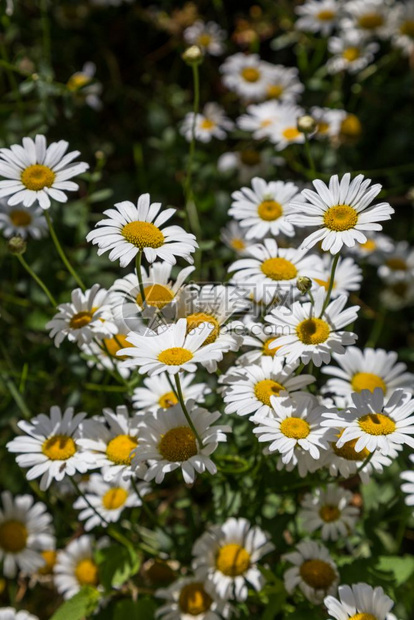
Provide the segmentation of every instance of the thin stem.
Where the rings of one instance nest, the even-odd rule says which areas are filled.
[[[87,497],[81,490],[79,486],[75,480],[71,477],[69,477],[70,480],[78,495],[83,498],[83,499],[96,515],[99,519],[101,521],[107,526],[109,526],[109,522],[105,520],[105,519],[96,509],[90,502],[87,498]]]
[[[191,229],[198,239],[201,239],[201,229],[197,209],[194,201],[192,187],[192,177],[194,157],[196,148],[196,140],[195,136],[196,128],[196,118],[199,111],[200,94],[199,79],[199,69],[197,64],[192,64],[194,94],[193,109],[193,118],[189,153],[184,190],[186,205],[187,218]]]
[[[1,374],[1,379],[4,383],[8,389],[13,399],[24,417],[30,419],[31,417],[31,413],[27,406],[23,397],[14,383],[10,377],[4,372]]]
[[[189,425],[191,429],[196,437],[200,450],[204,444],[203,443],[196,429],[189,413],[186,407],[183,396],[179,375],[179,373],[175,374],[176,393],[179,401],[184,414]]]
[[[374,456],[375,451],[374,449],[363,462],[357,469],[356,474],[357,476],[361,471],[361,470],[365,468]]]
[[[329,284],[327,292],[320,316],[321,317],[322,317],[330,301],[331,297],[332,290],[334,285],[334,281],[335,275],[336,270],[340,255],[341,254],[337,253],[334,258],[332,264],[330,277]]]
[[[139,251],[136,257],[136,269],[139,286],[141,296],[142,300],[142,306],[146,305],[145,304],[146,299],[145,294],[145,290],[143,285],[142,274],[141,266],[142,258],[142,250],[139,250]]]
[[[49,214],[46,209],[45,215],[48,225],[50,234],[57,251],[62,261],[66,267],[69,272],[73,277],[83,291],[86,289],[84,284],[70,263],[59,241],[54,228]]]
[[[384,308],[380,310],[377,316],[366,346],[369,347],[375,347],[380,336],[382,332],[384,325],[386,316],[386,312]]]
[[[16,256],[21,264],[28,273],[34,280],[43,291],[48,298],[53,307],[57,307],[57,303],[53,296],[47,287],[37,274],[33,271],[29,265],[25,260],[22,255],[17,254]]]
[[[317,175],[316,173],[316,169],[314,160],[311,149],[309,140],[308,135],[307,133],[304,133],[305,139],[305,149],[311,173],[314,179]]]
[[[141,507],[152,523],[158,526],[158,522],[152,511],[151,511],[146,503],[144,503],[144,499],[139,490],[138,486],[136,482],[132,477],[131,479],[131,483],[134,490],[141,502]]]

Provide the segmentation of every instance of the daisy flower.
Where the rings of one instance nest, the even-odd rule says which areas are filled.
[[[243,99],[255,101],[265,99],[268,87],[271,83],[271,65],[262,61],[258,54],[245,54],[239,52],[228,57],[220,67],[220,70],[223,75],[223,82],[226,87],[237,94]]]
[[[54,568],[54,581],[57,591],[62,595],[65,600],[72,598],[83,586],[89,586],[95,588],[99,586],[99,577],[98,566],[94,559],[94,551],[96,547],[93,538],[87,535],[83,535],[69,543],[65,549],[58,552],[56,564]]]
[[[332,594],[336,592],[339,579],[337,568],[326,547],[319,543],[312,541],[302,541],[296,547],[294,551],[285,555],[284,559],[294,565],[286,571],[284,575],[285,587],[289,594],[292,594],[296,588],[299,588],[307,599],[314,604],[321,604],[328,593]]]
[[[252,148],[245,148],[238,151],[224,153],[218,158],[217,165],[218,171],[223,174],[232,173],[236,172],[240,182],[245,183],[249,182],[253,176],[264,176],[271,173],[275,165],[280,165],[280,157],[276,163],[275,158],[270,154],[264,153]]]
[[[340,295],[346,295],[350,292],[359,290],[363,276],[362,275],[362,270],[351,257],[339,258],[337,264],[334,276],[334,281],[330,296],[334,298]],[[321,268],[321,274],[317,277],[313,277],[313,280],[316,285],[323,288],[327,293],[330,283],[330,278],[332,270],[332,265],[333,259],[330,254],[323,254],[320,264]]]
[[[248,320],[245,327],[242,344],[243,349],[249,346],[250,350],[240,355],[236,363],[242,366],[249,366],[253,364],[260,363],[261,357],[268,357],[273,358],[277,352],[277,347],[270,349],[269,345],[275,341],[279,335],[275,327],[270,325],[265,325]]]
[[[102,107],[102,102],[100,98],[102,91],[102,85],[94,79],[96,71],[96,65],[92,62],[88,62],[83,65],[82,70],[71,75],[67,83],[67,88],[73,95],[76,103],[85,104],[98,112]]]
[[[250,522],[243,518],[230,518],[221,525],[213,525],[196,541],[193,547],[193,567],[197,578],[206,579],[206,591],[216,591],[221,599],[226,600],[234,598],[239,601],[245,600],[248,595],[248,585],[252,586],[256,591],[260,591],[264,583],[264,579],[257,565],[262,557],[273,550],[274,546],[270,539],[269,535],[256,526],[252,526]]]
[[[285,102],[290,102],[295,103],[305,88],[298,78],[298,69],[295,67],[287,67],[280,65],[272,65],[270,69],[270,83],[267,89],[267,97],[270,99]]]
[[[223,399],[226,404],[225,414],[237,413],[238,416],[253,415],[262,418],[273,414],[272,399],[285,399],[289,394],[299,391],[316,380],[312,375],[306,374],[294,375],[298,364],[290,365],[285,365],[282,359],[267,356],[261,358],[257,363],[251,366],[231,368],[225,375],[220,378],[220,382],[224,385],[224,395]]]
[[[277,181],[268,183],[262,179],[255,177],[251,183],[251,187],[244,187],[232,194],[233,203],[229,211],[229,215],[239,221],[241,227],[247,229],[246,236],[249,240],[253,238],[262,239],[266,236],[284,234],[291,237],[294,235],[294,228],[292,223],[287,221],[286,217],[290,212],[289,203],[299,192],[299,188],[294,184],[290,182]]]
[[[324,392],[334,393],[336,402],[342,407],[352,404],[351,394],[365,390],[373,392],[375,388],[381,388],[387,398],[399,387],[409,392],[413,392],[414,377],[412,373],[406,372],[407,368],[406,364],[398,362],[398,354],[394,352],[388,352],[382,349],[376,349],[368,348],[361,350],[356,347],[348,347],[344,354],[334,354],[333,357],[339,366],[327,366],[322,368],[322,373],[336,378],[329,379],[324,387]],[[338,396],[341,401],[337,401]]]
[[[131,467],[132,453],[140,444],[140,427],[141,417],[134,414],[130,417],[126,406],[120,405],[114,410],[107,408],[103,409],[103,417],[86,419],[80,426],[80,436],[79,443],[82,447],[85,454],[93,458],[94,468],[100,468],[104,481],[109,482],[120,476],[124,479],[129,479],[134,473]],[[143,464],[135,473],[141,477],[145,474],[146,469]]]
[[[310,113],[312,117],[317,123],[317,130],[315,136],[316,139],[322,140],[327,138],[334,139],[338,137],[339,135],[342,122],[346,116],[346,112],[344,110],[328,108],[323,108],[315,106],[311,108]]]
[[[342,31],[339,37],[331,37],[328,41],[328,49],[332,56],[328,61],[326,66],[329,72],[335,74],[344,71],[354,74],[359,72],[373,62],[376,53],[379,49],[378,43],[367,40],[366,35],[360,31],[351,29]]]
[[[218,471],[210,456],[217,447],[219,442],[226,441],[226,433],[231,431],[230,426],[212,426],[222,415],[218,412],[211,413],[205,409],[197,407],[193,401],[187,401],[186,405],[197,435],[188,423],[180,405],[175,405],[165,410],[160,409],[146,416],[140,434],[140,445],[133,458],[133,466],[140,466],[143,462],[148,461],[149,467],[144,480],[149,481],[155,480],[158,485],[163,481],[165,474],[177,469],[181,469],[185,483],[189,484],[194,482],[197,473],[201,474],[207,470],[210,474],[214,474]],[[201,445],[197,442],[200,437]]]
[[[201,20],[196,20],[193,24],[185,29],[183,35],[186,42],[190,45],[196,45],[200,47],[203,52],[213,56],[218,56],[224,53],[225,47],[224,43],[227,36],[225,31],[216,23],[212,21],[206,22],[206,23]]]
[[[350,0],[344,4],[344,8],[346,15],[341,22],[341,26],[344,31],[356,29],[368,36],[377,36],[386,39],[389,35],[390,3],[382,0]]]
[[[390,16],[390,31],[392,34],[392,41],[393,45],[402,51],[404,55],[411,56],[414,51],[414,7],[412,3],[408,2],[404,3],[400,3],[393,7]]]
[[[55,542],[52,525],[52,518],[46,511],[46,506],[40,502],[35,503],[33,498],[29,495],[17,495],[13,497],[9,491],[2,491],[1,496],[0,519],[0,561],[3,565],[3,573],[5,577],[13,579],[20,570],[28,575],[32,575],[45,564],[41,551],[54,546]]]
[[[49,336],[54,339],[55,346],[59,347],[65,338],[72,342],[76,342],[79,346],[90,343],[95,338],[111,338],[117,330],[113,317],[107,290],[102,288],[96,283],[92,288],[83,292],[79,287],[71,292],[71,302],[65,303],[58,306],[58,311],[52,320],[46,324],[46,328],[50,330]]]
[[[248,253],[248,247],[254,243],[250,240],[246,240],[246,231],[242,229],[236,221],[230,221],[225,227],[221,229],[220,237],[222,242],[229,248],[237,254],[241,256],[246,256]]]
[[[407,494],[407,496],[405,499],[405,503],[409,506],[414,506],[414,471],[410,470],[406,470],[408,471],[403,471],[400,475],[401,479],[405,482],[401,486],[401,491]],[[414,464],[414,455],[410,453],[409,458],[412,464]]]
[[[65,154],[70,144],[62,139],[47,146],[46,138],[42,135],[37,135],[34,140],[27,137],[23,138],[23,146],[15,144],[8,148],[0,148],[0,174],[5,180],[0,180],[0,198],[10,196],[8,200],[9,205],[23,204],[25,208],[32,206],[36,201],[42,209],[48,209],[51,205],[51,199],[64,203],[68,200],[65,191],[75,191],[80,187],[70,179],[86,171],[90,166],[86,163],[73,163],[73,161],[81,152],[75,151]]]
[[[140,411],[145,412],[149,411],[156,412],[159,408],[168,409],[178,403],[178,399],[168,378],[168,373],[163,373],[151,377],[145,378],[143,382],[143,387],[135,388],[132,398],[134,408]],[[212,392],[206,383],[200,383],[192,384],[197,376],[193,373],[179,377],[183,394],[184,401],[193,400],[198,403],[204,402],[205,395]]]
[[[380,303],[386,308],[392,311],[397,311],[406,307],[410,307],[414,305],[414,281],[400,281],[384,287],[380,292]]]
[[[341,6],[337,0],[306,0],[304,4],[295,9],[300,18],[294,23],[297,30],[308,32],[319,32],[324,36],[328,36],[337,24]]]
[[[383,390],[379,387],[372,392],[366,390],[352,395],[353,406],[340,413],[330,412],[323,414],[324,420],[321,425],[340,429],[344,429],[336,444],[338,448],[342,448],[347,441],[356,440],[355,451],[359,452],[365,449],[371,452],[378,449],[386,456],[393,450],[401,449],[405,443],[414,450],[414,439],[410,436],[414,434],[414,400],[409,393],[399,389],[394,391],[389,399],[385,400]]]
[[[83,474],[94,467],[93,455],[87,455],[81,452],[79,441],[79,425],[87,414],[83,412],[74,415],[74,410],[71,406],[62,413],[58,406],[52,406],[49,415],[42,413],[28,421],[22,420],[17,423],[19,428],[26,435],[16,437],[6,445],[9,452],[17,453],[16,461],[20,467],[29,468],[26,476],[29,481],[40,478],[40,488],[43,492],[49,487],[53,480],[62,481],[65,476],[74,476],[76,472]]]
[[[40,207],[23,208],[16,206],[8,206],[5,201],[0,201],[0,228],[7,239],[14,236],[19,236],[24,239],[31,237],[37,240],[43,238],[47,233],[47,222]]]
[[[119,259],[121,267],[126,267],[136,256],[139,252],[143,252],[147,261],[151,263],[158,258],[172,264],[176,264],[176,256],[182,257],[189,262],[193,262],[192,254],[198,246],[194,235],[187,233],[179,226],[169,226],[163,229],[159,228],[177,211],[172,208],[166,209],[160,213],[161,203],[150,203],[150,194],[144,194],[139,197],[136,207],[132,202],[126,201],[115,204],[115,208],[104,211],[108,218],[97,223],[97,229],[88,233],[86,240],[99,245],[98,256],[110,250],[109,259],[113,261]]]
[[[297,122],[299,117],[303,116],[304,112],[303,109],[295,105],[287,104],[281,107],[281,114],[278,120],[271,128],[269,139],[275,146],[276,150],[281,151],[291,144],[303,144],[305,141],[305,134],[297,129]]]
[[[299,513],[303,527],[307,532],[312,533],[319,530],[323,540],[331,540],[335,541],[339,538],[346,539],[354,529],[359,515],[359,509],[352,505],[353,495],[350,491],[344,489],[334,484],[328,484],[326,490],[322,489],[317,489],[313,493],[306,493],[301,502],[301,509]]]
[[[89,479],[84,490],[85,497],[79,496],[73,505],[76,510],[80,510],[78,519],[85,522],[84,528],[87,532],[98,526],[107,527],[109,523],[118,521],[124,509],[136,507],[142,505],[141,499],[133,489],[130,480],[125,480],[119,476],[110,482],[105,482],[101,474],[92,474]],[[141,497],[149,492],[149,488],[144,482],[137,485]]]
[[[369,206],[381,190],[382,186],[377,184],[370,187],[371,181],[360,174],[352,180],[350,173],[345,173],[340,182],[337,175],[332,176],[329,183],[329,187],[319,180],[312,181],[316,191],[304,189],[301,194],[306,201],[294,200],[290,203],[295,213],[290,216],[296,226],[318,226],[318,230],[309,235],[301,244],[301,248],[310,248],[322,240],[322,250],[337,254],[343,246],[353,247],[356,242],[363,243],[368,241],[364,231],[378,231],[383,229],[378,222],[390,219],[394,210],[387,202]]]
[[[182,370],[190,373],[196,371],[196,364],[200,363],[204,366],[209,366],[213,362],[221,361],[223,354],[222,346],[214,341],[207,344],[203,344],[216,328],[214,323],[204,322],[198,325],[188,333],[188,321],[182,317],[174,324],[159,327],[157,334],[150,336],[144,336],[131,332],[126,339],[134,346],[122,350],[118,353],[131,358],[121,363],[127,367],[139,367],[139,373],[153,375],[165,372],[176,374]]]
[[[284,307],[276,307],[265,317],[267,322],[276,326],[277,332],[280,336],[275,342],[269,345],[270,349],[277,346],[276,356],[286,357],[287,363],[292,363],[299,359],[306,364],[312,361],[317,366],[329,363],[332,353],[342,354],[345,350],[345,346],[354,344],[357,338],[356,334],[343,329],[356,320],[359,306],[353,306],[344,310],[347,300],[347,296],[341,295],[329,303],[322,315],[322,310],[325,299],[325,292],[322,287],[314,292],[314,305],[309,302],[294,302],[290,308]]]
[[[378,275],[388,284],[394,284],[399,282],[412,281],[414,280],[414,248],[405,241],[401,241],[396,243],[392,249],[384,256],[378,268]]]
[[[246,113],[240,116],[237,120],[237,124],[240,129],[252,133],[254,139],[259,140],[266,138],[270,139],[272,135],[273,129],[281,117],[283,108],[280,103],[272,100],[257,104],[248,105],[246,109]]]
[[[373,232],[371,233],[367,233],[367,241],[363,243],[357,243],[351,248],[349,248],[349,252],[361,259],[366,259],[371,264],[378,265],[382,263],[384,258],[384,254],[391,253],[396,243],[389,237],[383,234]]]
[[[358,583],[351,586],[345,585],[338,586],[338,599],[331,595],[325,598],[324,603],[331,620],[351,620],[357,618],[364,620],[387,620],[390,618],[389,613],[395,603],[388,596],[384,594],[382,587],[373,587],[364,583]]]
[[[188,577],[186,578],[180,578],[167,588],[156,590],[155,596],[166,600],[166,603],[157,610],[157,616],[166,620],[193,620],[195,617],[199,620],[218,620],[230,618],[232,613],[231,606],[226,601],[222,601],[211,587],[207,593],[204,583],[195,577]]]
[[[39,620],[37,616],[35,616],[24,610],[20,610],[18,611],[11,607],[5,608],[0,608],[0,620]]]
[[[196,114],[195,123],[195,138],[200,141],[205,143],[210,142],[212,138],[222,140],[227,137],[227,131],[233,130],[234,124],[229,118],[225,116],[224,110],[217,104],[212,102],[206,104],[203,109],[202,113]],[[185,118],[180,129],[180,133],[185,137],[188,142],[191,142],[193,133],[194,113],[191,112],[186,114]]]

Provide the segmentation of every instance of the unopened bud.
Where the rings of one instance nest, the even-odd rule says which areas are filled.
[[[203,53],[200,47],[196,45],[193,45],[188,48],[185,51],[182,55],[182,59],[190,66],[197,65],[201,63],[203,59]]]
[[[26,250],[27,245],[25,240],[21,237],[20,236],[16,236],[9,239],[8,244],[8,248],[11,253],[17,255],[22,255]]]
[[[298,130],[302,133],[309,134],[313,133],[317,128],[317,122],[312,116],[308,115],[304,115],[297,119],[297,126]]]
[[[305,294],[311,290],[312,286],[312,281],[309,277],[303,276],[297,277],[297,281],[296,285],[298,290],[303,294]]]

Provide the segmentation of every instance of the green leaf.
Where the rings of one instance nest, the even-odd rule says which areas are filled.
[[[125,600],[119,601],[114,607],[113,618],[117,620],[130,620],[133,618],[142,618],[142,620],[153,620],[155,617],[155,611],[157,606],[154,600],[146,597],[138,600],[139,601]]]
[[[127,580],[138,572],[141,560],[139,556],[132,547],[126,547],[118,545],[113,545],[99,550],[96,555],[96,560],[99,567],[99,575],[100,581],[106,590],[123,585]]]
[[[395,582],[397,587],[409,581],[414,572],[414,557],[406,555],[402,557],[396,556],[383,556],[379,558],[376,568],[382,571],[393,573]]]
[[[50,619],[53,620],[82,620],[86,617],[94,612],[98,604],[100,598],[100,594],[96,589],[89,586],[84,586],[75,596],[63,603]]]

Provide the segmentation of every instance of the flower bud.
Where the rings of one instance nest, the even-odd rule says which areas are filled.
[[[297,281],[296,285],[298,290],[303,294],[305,294],[311,290],[312,286],[312,281],[309,277],[303,276],[297,277]]]
[[[297,126],[298,130],[302,133],[309,134],[313,133],[317,128],[317,122],[312,116],[308,115],[304,115],[297,119]]]
[[[26,250],[27,245],[25,240],[21,237],[19,236],[15,236],[11,238],[10,238],[8,242],[8,248],[11,253],[17,255],[22,255]]]
[[[193,45],[188,48],[185,51],[182,55],[182,59],[190,66],[197,65],[201,63],[203,59],[203,53],[200,47],[196,45]]]

